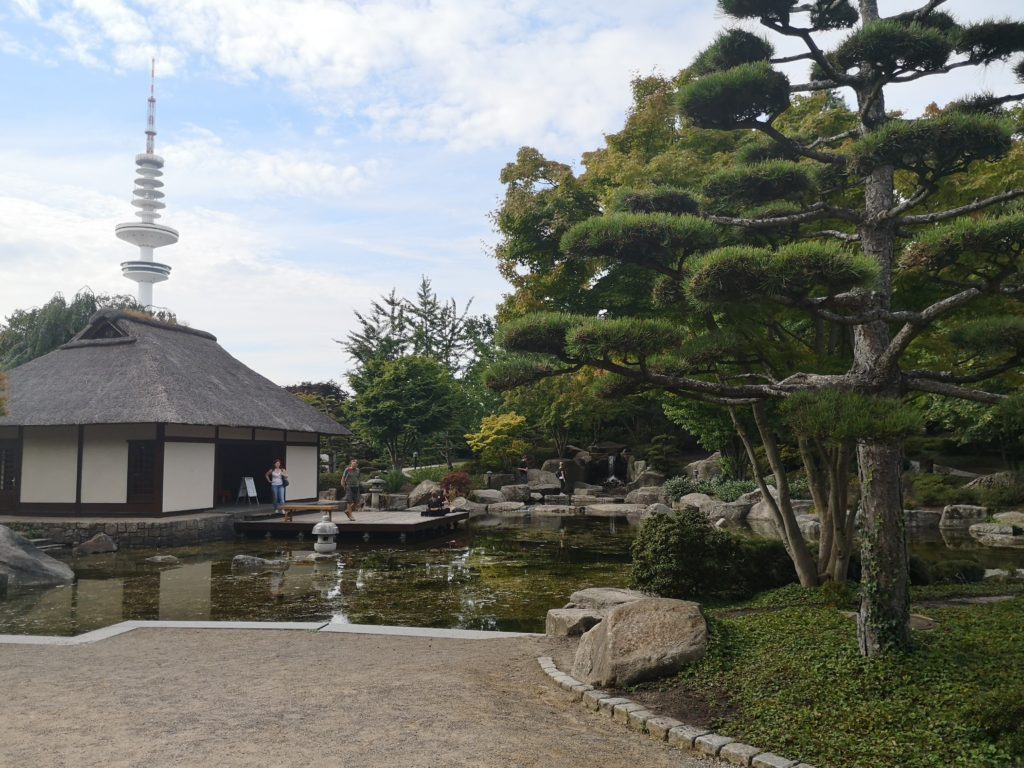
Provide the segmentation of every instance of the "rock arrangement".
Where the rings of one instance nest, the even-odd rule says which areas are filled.
[[[69,566],[39,550],[25,537],[5,526],[0,526],[0,576],[4,577],[4,590],[8,587],[22,587],[53,586],[73,583],[76,576]]]
[[[151,547],[158,548],[184,546],[213,541],[231,540],[235,538],[234,519],[230,514],[213,513],[197,517],[172,520],[136,520],[129,522],[84,521],[71,521],[38,519],[11,524],[11,528],[35,538],[46,538],[65,546],[82,546],[85,542],[102,534],[113,540],[118,547]]]

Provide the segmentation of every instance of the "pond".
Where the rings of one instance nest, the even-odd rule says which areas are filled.
[[[254,538],[172,549],[130,549],[107,555],[63,556],[79,577],[73,586],[16,591],[0,602],[0,634],[76,635],[126,620],[325,621],[359,624],[543,632],[546,610],[564,605],[572,591],[589,586],[624,586],[628,581],[629,545],[636,530],[623,518],[542,518],[516,521],[483,520],[425,544],[341,543],[337,559],[317,563],[294,561],[283,573],[232,573],[231,559],[240,552],[270,559],[312,553],[312,541]],[[161,567],[144,561],[154,554],[174,554],[181,564]]]
[[[542,632],[547,609],[563,606],[573,591],[590,586],[626,586],[629,575],[629,547],[638,528],[625,518],[543,517],[517,520],[480,519],[446,537],[419,544],[341,543],[337,559],[316,563],[299,560],[313,550],[311,540],[253,538],[174,549],[131,549],[108,555],[82,557],[62,556],[76,571],[78,581],[70,586],[14,592],[0,602],[0,634],[76,635],[126,620],[321,621],[402,626]],[[949,559],[972,560],[990,569],[1024,569],[1024,551],[981,547],[964,535],[944,540],[937,531],[912,533],[911,551],[931,563]],[[293,558],[285,572],[246,573],[231,570],[231,561],[235,554],[249,554],[270,559]],[[181,564],[161,567],[144,561],[153,554],[175,554]]]

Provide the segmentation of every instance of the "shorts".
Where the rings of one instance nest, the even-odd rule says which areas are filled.
[[[360,492],[358,488],[350,485],[345,490],[344,500],[349,503],[358,503],[360,500]]]

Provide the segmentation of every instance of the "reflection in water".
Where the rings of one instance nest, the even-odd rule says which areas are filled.
[[[343,544],[336,558],[316,563],[305,559],[312,546],[298,541],[252,539],[159,551],[177,555],[181,565],[161,566],[144,562],[155,550],[125,550],[105,555],[67,558],[79,580],[67,587],[15,592],[0,603],[0,633],[75,635],[125,620],[255,620],[322,621],[505,630],[542,631],[547,609],[563,605],[571,592],[582,587],[626,584],[631,528],[602,520],[541,520],[535,525],[528,520],[469,528],[448,541],[407,546],[396,544]],[[262,573],[232,572],[231,559],[240,553],[290,561],[287,569]]]

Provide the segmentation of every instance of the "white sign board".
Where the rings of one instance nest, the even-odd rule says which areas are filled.
[[[258,497],[253,477],[247,476],[241,480],[236,500],[243,498],[249,499],[254,498],[258,501]]]

